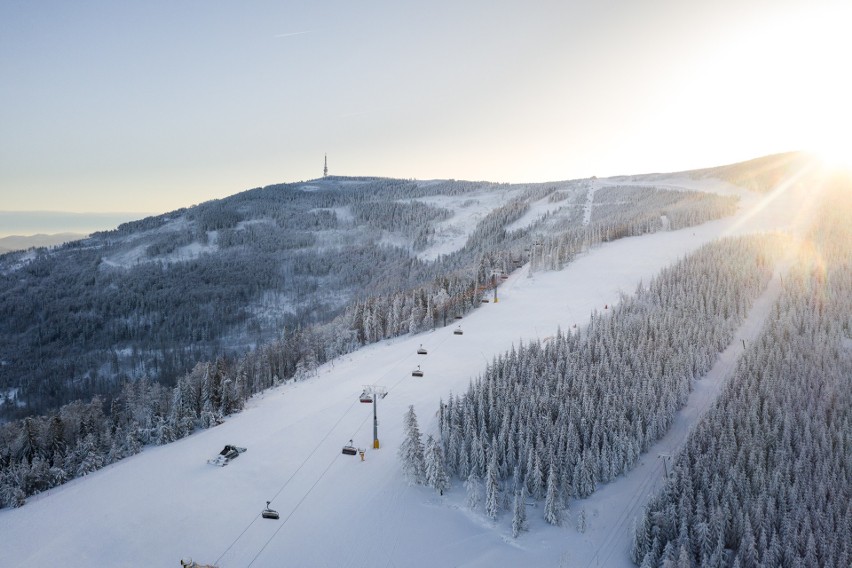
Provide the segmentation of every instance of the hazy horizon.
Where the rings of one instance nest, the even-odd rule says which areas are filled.
[[[87,235],[97,231],[110,230],[125,222],[143,218],[158,213],[142,212],[73,212],[52,210],[14,211],[0,210],[0,238],[12,236],[22,236],[26,237],[41,234],[52,235],[62,233],[70,233]]]

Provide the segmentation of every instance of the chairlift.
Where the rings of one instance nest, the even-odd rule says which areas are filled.
[[[266,501],[266,507],[261,513],[263,518],[270,519],[280,519],[279,513],[275,510],[269,508],[270,501]]]
[[[360,402],[363,403],[371,403],[373,402],[373,398],[371,394],[365,391],[363,391],[360,396]]]
[[[463,335],[463,332],[460,326],[454,330],[453,333],[455,335]]]
[[[419,348],[417,350],[417,354],[420,355],[427,355],[427,351],[421,344]]]
[[[419,364],[417,368],[418,369],[413,370],[412,372],[412,376],[415,377],[423,377],[424,375],[423,371],[421,370]]]
[[[357,450],[354,446],[352,440],[350,439],[348,444],[343,447],[342,452],[342,453],[346,455],[350,455],[354,456],[357,455]]]

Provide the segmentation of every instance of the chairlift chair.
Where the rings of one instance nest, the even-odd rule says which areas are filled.
[[[417,350],[417,354],[420,355],[426,355],[427,353],[427,351],[424,347],[423,349],[422,343],[419,348]]]
[[[481,303],[488,303],[491,301],[487,298],[484,297],[481,299]]]
[[[421,370],[419,364],[417,368],[418,369],[413,370],[412,372],[412,376],[415,377],[423,377],[424,375],[423,371]]]
[[[350,440],[348,444],[343,447],[342,452],[342,454],[355,456],[357,454],[357,450],[354,446],[352,440]]]
[[[278,512],[269,508],[270,500],[265,503],[267,504],[266,508],[262,512],[262,517],[268,519],[279,519],[280,517]]]
[[[463,319],[463,316],[459,314],[457,314],[453,317],[458,320]]]
[[[373,396],[365,391],[361,393],[360,398],[360,402],[363,403],[373,403]]]
[[[463,335],[463,331],[462,331],[461,327],[459,327],[452,332],[456,335]]]

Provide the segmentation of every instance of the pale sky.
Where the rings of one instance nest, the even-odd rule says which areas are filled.
[[[676,0],[444,1],[292,1],[148,0],[144,2],[0,0],[0,210],[125,211],[163,212],[263,185],[320,177],[325,152],[331,174],[529,182],[707,167],[795,149],[850,150],[852,11],[849,0]]]

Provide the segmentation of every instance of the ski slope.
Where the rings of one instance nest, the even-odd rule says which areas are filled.
[[[320,367],[315,378],[278,387],[251,400],[244,411],[218,426],[165,446],[147,448],[142,453],[28,500],[24,508],[0,511],[0,543],[3,566],[178,566],[181,558],[224,567],[327,566],[339,567],[408,566],[542,566],[631,565],[625,553],[618,550],[628,540],[633,511],[660,472],[655,449],[642,457],[644,464],[600,489],[587,500],[572,501],[563,527],[545,525],[541,508],[528,508],[530,531],[511,539],[511,512],[503,512],[495,523],[465,507],[465,491],[459,482],[442,498],[426,487],[409,487],[402,477],[396,451],[402,437],[402,414],[413,403],[423,434],[436,434],[438,401],[451,391],[461,393],[490,360],[521,340],[542,339],[588,321],[589,313],[617,302],[621,293],[630,293],[664,267],[719,236],[777,229],[796,230],[806,213],[802,191],[794,188],[764,196],[740,191],[720,182],[717,191],[742,195],[741,208],[737,216],[678,231],[667,231],[606,243],[581,256],[562,271],[530,274],[528,265],[513,274],[498,290],[498,303],[485,304],[459,322],[465,334],[453,335],[454,326],[374,344]],[[673,429],[664,450],[674,452],[699,413],[716,395],[696,390]],[[372,449],[372,406],[358,401],[363,385],[387,386],[389,395],[378,403],[380,450]],[[205,464],[228,443],[248,449],[224,469]],[[340,454],[349,438],[366,451],[365,460]],[[279,521],[259,518],[266,500],[282,515]],[[586,508],[588,530],[582,534],[575,529],[576,514]],[[422,379],[410,376],[418,363],[426,374]],[[420,343],[430,351],[425,357],[415,354]]]

